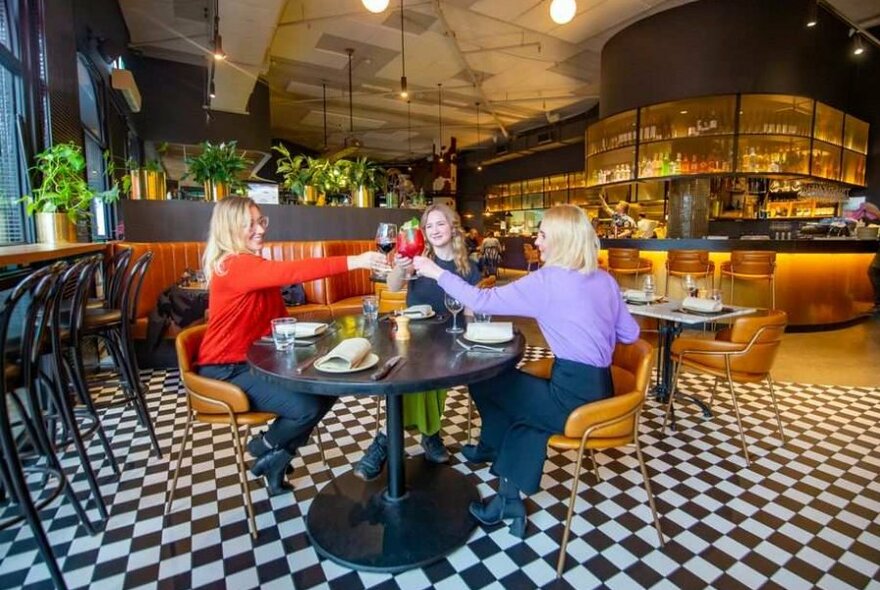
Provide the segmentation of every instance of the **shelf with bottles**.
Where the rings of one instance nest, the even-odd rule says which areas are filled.
[[[815,101],[807,98],[788,95],[764,94],[743,94],[740,100],[739,125],[737,131],[739,135],[759,135],[789,136],[810,138],[813,121],[813,114]]]
[[[587,158],[586,172],[587,176],[587,186],[593,186],[634,180],[635,166],[635,148],[627,147],[601,153]]]
[[[604,152],[634,145],[637,139],[636,116],[637,110],[630,110],[608,117],[590,126],[587,131],[587,155],[592,156]]]
[[[676,139],[734,134],[734,128],[736,97],[732,95],[680,100],[640,108],[639,135],[640,144],[656,141],[666,141]]]
[[[646,179],[673,176],[731,172],[733,157],[733,137],[702,137],[696,140],[652,142],[643,146],[639,152],[638,179]]]
[[[809,174],[810,164],[810,139],[784,135],[768,135],[766,136],[748,136],[739,138],[739,148],[736,172],[745,173],[755,173]]]
[[[816,177],[833,180],[841,180],[841,162],[842,148],[836,145],[817,140],[813,141],[812,158],[810,174]]]
[[[825,202],[813,199],[795,199],[797,200],[779,201],[770,201],[765,204],[765,210],[769,219],[793,218],[819,218],[836,216],[838,207],[836,203],[832,202]]]

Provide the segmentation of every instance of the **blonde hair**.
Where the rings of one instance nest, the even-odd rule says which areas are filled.
[[[594,272],[598,266],[598,254],[600,247],[598,238],[592,225],[583,210],[573,205],[559,205],[551,208],[544,214],[541,224],[540,229],[551,246],[549,255],[544,261],[546,266],[557,266],[577,271],[586,274]]]
[[[469,259],[466,245],[459,215],[449,207],[443,204],[435,204],[426,208],[421,218],[420,227],[424,232],[430,212],[438,211],[442,213],[451,227],[452,231],[452,239],[451,239],[454,263],[459,275],[466,277],[470,272],[471,268],[471,263]],[[426,239],[426,256],[432,259],[437,258],[430,243]]]
[[[214,274],[221,275],[226,274],[222,263],[226,257],[233,254],[249,253],[243,230],[249,228],[251,221],[250,208],[257,205],[252,199],[245,197],[238,197],[232,196],[218,202],[214,207],[210,223],[209,234],[205,250],[202,259],[202,269],[209,284]]]

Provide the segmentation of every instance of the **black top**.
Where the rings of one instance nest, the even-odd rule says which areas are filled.
[[[439,286],[435,280],[424,277],[417,277],[409,283],[406,302],[408,306],[416,305],[429,304],[437,314],[445,313],[446,309],[444,301],[445,293]],[[474,285],[480,281],[481,275],[477,265],[472,262],[470,264],[470,273],[466,276],[460,275],[453,260],[446,261],[435,257],[434,261],[443,269],[462,277],[469,284]]]
[[[282,382],[288,387],[307,393],[330,395],[387,395],[411,393],[470,383],[492,378],[515,367],[525,350],[525,339],[518,331],[510,342],[493,346],[504,347],[504,353],[484,353],[468,352],[455,342],[460,335],[446,333],[446,328],[451,321],[447,313],[445,322],[434,319],[409,322],[411,339],[407,341],[394,341],[393,336],[394,323],[389,321],[368,322],[361,316],[345,316],[336,320],[339,330],[321,341],[314,347],[297,347],[294,354],[276,352],[272,343],[255,342],[249,349],[247,359],[253,372],[268,379]],[[351,373],[334,374],[321,372],[310,366],[300,374],[296,373],[296,366],[328,351],[341,341],[353,337],[367,337],[371,342],[373,352],[379,356],[379,364],[373,368]],[[392,355],[401,355],[406,360],[382,380],[372,381],[369,376]]]

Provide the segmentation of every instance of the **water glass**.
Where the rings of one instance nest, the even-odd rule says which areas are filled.
[[[642,288],[645,298],[648,303],[654,302],[655,288],[655,283],[653,275],[648,275],[644,277]]]
[[[272,335],[276,351],[284,351],[293,350],[296,332],[296,319],[291,317],[285,317],[271,320]]]
[[[457,315],[462,311],[463,307],[462,302],[448,294],[445,297],[445,305],[447,309],[453,316],[453,326],[445,330],[449,333],[457,334],[464,332],[464,329],[457,325]]]
[[[695,297],[697,296],[697,284],[692,275],[687,274],[684,278],[684,288],[688,296]]]
[[[377,295],[368,295],[363,297],[362,302],[364,316],[369,320],[374,321],[378,319],[378,312],[379,308]]]
[[[475,312],[473,315],[473,321],[476,323],[484,323],[491,322],[492,318],[490,314],[483,313],[479,313]]]

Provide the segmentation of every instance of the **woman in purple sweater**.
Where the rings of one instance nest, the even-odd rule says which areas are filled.
[[[526,514],[520,493],[533,494],[538,491],[550,435],[562,432],[569,413],[583,404],[611,397],[613,393],[610,366],[616,342],[632,343],[639,337],[639,328],[622,302],[617,284],[611,276],[597,268],[598,239],[584,212],[576,206],[562,204],[545,212],[535,244],[544,262],[541,269],[503,287],[480,289],[470,285],[452,273],[443,270],[428,258],[416,257],[414,263],[420,275],[437,280],[442,288],[475,312],[535,318],[556,359],[549,382],[514,369],[491,380],[470,384],[469,389],[483,420],[479,445],[466,445],[462,452],[470,462],[493,461],[492,472],[500,477],[499,493],[489,503],[473,503],[469,509],[476,519],[488,526],[511,518],[510,532],[519,537],[524,537]]]

